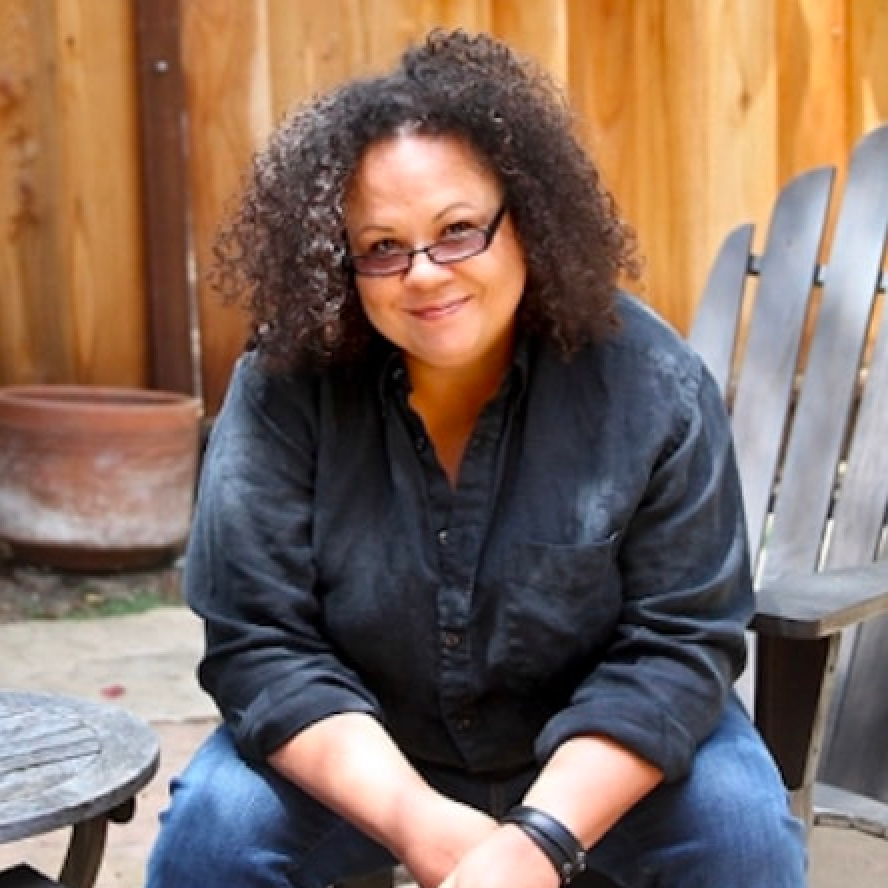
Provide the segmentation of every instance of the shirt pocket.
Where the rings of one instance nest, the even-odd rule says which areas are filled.
[[[616,532],[602,540],[568,545],[526,541],[511,548],[502,565],[497,617],[498,631],[494,634],[490,665],[505,686],[520,692],[547,690],[564,693],[568,685],[578,682],[599,660],[611,637],[618,620],[622,604],[621,583],[616,560],[622,533]]]

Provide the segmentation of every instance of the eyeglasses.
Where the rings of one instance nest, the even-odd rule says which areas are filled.
[[[374,277],[392,276],[405,273],[411,268],[414,256],[422,252],[434,263],[444,265],[462,261],[484,252],[490,245],[494,238],[507,209],[505,202],[500,208],[488,226],[479,228],[468,228],[426,246],[408,250],[397,250],[359,255],[349,255],[344,260],[346,267],[352,270],[356,275]]]

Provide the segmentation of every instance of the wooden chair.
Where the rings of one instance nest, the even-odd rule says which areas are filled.
[[[883,683],[888,664],[888,563],[885,528],[888,497],[888,314],[883,321],[886,277],[883,268],[888,227],[888,125],[862,138],[853,153],[827,259],[821,264],[835,170],[819,168],[793,179],[778,195],[761,256],[751,253],[752,225],[742,225],[727,236],[715,260],[690,337],[716,377],[729,403],[746,504],[750,549],[757,554],[756,576],[759,604],[753,627],[756,631],[755,718],[793,793],[795,810],[808,822],[856,827],[881,838],[888,836],[888,703]]]
[[[862,139],[853,154],[827,263],[821,263],[835,170],[824,167],[797,177],[782,189],[775,203],[762,255],[752,253],[753,225],[742,225],[727,235],[713,264],[690,337],[717,380],[729,404],[746,505],[750,546],[755,554],[759,606],[754,622],[754,716],[793,794],[794,811],[807,822],[855,827],[880,838],[888,838],[888,697],[881,684],[888,667],[888,558],[884,557],[888,495],[888,317],[879,329],[887,280],[882,268],[888,231],[888,125]],[[392,876],[388,873],[347,884],[349,888],[388,888]],[[607,888],[612,882],[586,873],[581,888]]]

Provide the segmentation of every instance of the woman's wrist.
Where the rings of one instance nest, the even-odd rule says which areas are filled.
[[[519,805],[512,808],[503,819],[503,823],[516,825],[542,851],[552,864],[558,874],[562,885],[567,885],[586,868],[586,853],[581,843],[567,827],[554,817],[541,809],[525,805]]]

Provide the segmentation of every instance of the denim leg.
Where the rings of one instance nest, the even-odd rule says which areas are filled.
[[[777,768],[739,701],[731,700],[721,724],[699,750],[691,774],[682,781],[660,787],[622,819],[592,852],[590,864],[631,888],[656,885],[677,888],[803,888],[806,884],[806,858],[804,833],[801,823],[789,812],[787,795]]]
[[[171,783],[171,804],[161,816],[161,829],[147,865],[146,888],[319,888],[355,875],[367,875],[395,863],[388,851],[371,840],[269,768],[250,766],[239,757],[227,728],[220,727],[204,742],[181,777]]]

